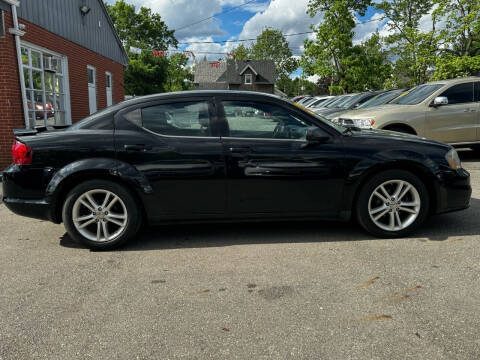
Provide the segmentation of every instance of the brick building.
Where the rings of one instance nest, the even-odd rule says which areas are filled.
[[[11,162],[11,148],[14,128],[28,128],[47,125],[64,125],[73,123],[106,106],[122,101],[124,97],[123,76],[124,67],[128,64],[128,58],[105,7],[101,0],[0,0],[0,171]],[[15,25],[15,15],[19,24]]]
[[[270,60],[231,60],[215,62],[209,62],[205,60],[200,62],[195,65],[195,80],[194,78],[195,89],[204,90],[219,90],[224,89],[254,91],[269,93],[273,94],[275,91],[275,79],[274,62]]]

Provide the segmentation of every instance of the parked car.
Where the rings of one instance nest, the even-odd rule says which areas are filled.
[[[47,118],[54,116],[54,110],[51,103],[49,102],[48,101],[45,105],[45,110],[43,104],[41,101],[36,101],[34,106],[32,102],[33,101],[27,100],[27,106],[29,110],[35,110],[35,118],[38,119],[43,119],[46,113]]]
[[[333,118],[349,110],[354,109],[361,105],[373,97],[384,92],[385,91],[369,91],[364,93],[354,94],[348,95],[348,98],[344,101],[337,105],[337,107],[322,112],[322,115],[329,119]]]
[[[385,104],[390,102],[401,95],[407,92],[409,88],[406,88],[402,89],[395,89],[380,93],[366,101],[362,104],[358,106],[355,110],[361,109],[368,108]]]
[[[307,96],[303,98],[297,102],[299,104],[304,106],[306,102],[307,102],[313,99],[313,96]]]
[[[311,109],[314,108],[320,107],[327,103],[330,100],[334,98],[334,96],[317,96],[314,101],[309,104],[306,107]]]
[[[374,107],[345,113],[333,120],[345,125],[352,125],[358,127],[383,129],[412,134],[460,146],[467,146],[477,149],[480,144],[480,77],[471,77],[433,82],[417,86],[407,93],[382,106]]]
[[[297,102],[304,98],[308,96],[308,97],[312,97],[309,95],[298,95],[300,96],[296,96],[291,99],[293,102]]]
[[[17,131],[12,151],[14,163],[3,172],[3,201],[8,208],[18,214],[64,224],[70,237],[91,248],[106,249],[121,245],[134,236],[143,222],[153,224],[210,221],[280,220],[321,218],[348,220],[353,217],[368,231],[377,237],[401,237],[418,228],[430,214],[463,209],[469,206],[471,191],[469,173],[463,169],[456,151],[448,145],[410,135],[374,130],[361,131],[335,124],[301,107],[272,95],[235,91],[192,91],[139,97],[107,108],[63,130],[38,133],[34,130]],[[238,109],[251,108],[257,116],[247,118],[232,116]]]

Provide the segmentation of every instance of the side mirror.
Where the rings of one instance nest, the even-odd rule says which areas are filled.
[[[320,144],[328,142],[331,138],[327,135],[320,129],[316,127],[312,127],[307,130],[306,137],[306,142],[303,147],[308,147],[306,146]]]
[[[444,96],[439,96],[434,99],[433,104],[432,106],[436,107],[449,104],[448,103],[448,98]]]

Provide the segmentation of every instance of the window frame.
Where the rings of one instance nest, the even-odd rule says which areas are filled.
[[[249,73],[246,73],[245,76],[245,85],[253,85],[253,74]],[[249,79],[249,82],[247,82],[247,79]]]
[[[58,92],[59,95],[63,96],[63,109],[59,110],[55,108],[54,117],[54,125],[72,125],[69,82],[68,59],[65,55],[60,54],[23,40],[21,40],[21,48],[27,50],[28,64],[22,64],[22,71],[27,70],[29,74],[29,78],[30,84],[25,84],[25,92],[24,94],[26,101],[31,100],[31,93],[40,92],[42,93],[42,101],[44,117],[43,116],[44,126],[48,126],[46,114],[49,111],[45,109],[47,93],[52,92],[54,101],[55,103],[57,98],[57,92],[53,88],[50,92],[46,89],[45,82],[44,55],[51,57],[57,57],[60,61],[61,71],[58,76],[61,78],[61,85],[64,91]],[[41,79],[42,89],[37,89],[29,86],[33,83],[33,71],[41,72]],[[40,67],[35,67],[31,62],[31,55],[32,51],[36,52],[40,54]],[[61,111],[64,115],[64,124],[57,124],[57,115]],[[35,114],[33,121],[30,117],[30,109],[29,111],[28,117],[29,119],[29,124],[34,127],[38,126],[36,123],[37,119]]]
[[[230,140],[265,141],[271,141],[276,142],[280,141],[295,142],[300,142],[305,143],[306,139],[287,139],[265,138],[257,138],[231,137],[229,133],[228,121],[227,120],[222,102],[236,101],[243,102],[258,102],[267,104],[273,106],[277,106],[288,112],[293,114],[305,122],[310,123],[324,131],[333,138],[337,138],[341,133],[337,130],[318,121],[314,116],[310,116],[295,105],[288,103],[283,103],[283,101],[275,101],[275,98],[270,99],[263,97],[256,97],[240,95],[241,96],[231,96],[225,95],[223,96],[216,96],[215,98],[218,122],[221,129],[221,138]]]
[[[147,101],[135,104],[118,111],[114,118],[115,118],[115,128],[120,121],[124,121],[134,126],[140,130],[162,138],[177,138],[200,139],[216,139],[220,140],[220,132],[218,126],[218,118],[214,98],[209,96],[205,97],[205,96],[200,97],[190,96],[191,97],[186,97]],[[185,103],[187,102],[206,102],[208,106],[209,118],[211,130],[211,135],[209,136],[172,135],[161,134],[148,129],[143,126],[143,118],[141,126],[127,119],[125,115],[133,111],[143,108],[176,103]]]
[[[445,89],[444,89],[435,96],[434,97],[432,101],[434,101],[436,97],[440,97],[445,96],[444,94],[451,89],[456,86],[464,85],[470,83],[472,84],[472,100],[468,102],[456,103],[451,103],[449,102],[448,104],[442,105],[442,107],[447,106],[455,106],[469,104],[473,103],[475,99],[475,95],[474,91],[475,87],[475,83],[472,79],[472,81],[470,81],[459,83],[452,84],[452,85]]]

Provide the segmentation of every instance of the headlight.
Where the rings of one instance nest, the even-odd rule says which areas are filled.
[[[374,118],[365,118],[351,119],[339,117],[337,117],[332,120],[333,121],[342,125],[347,126],[355,126],[361,128],[372,128],[375,122]]]
[[[448,163],[452,169],[458,169],[462,168],[461,161],[455,149],[451,149],[446,155],[445,157]]]

